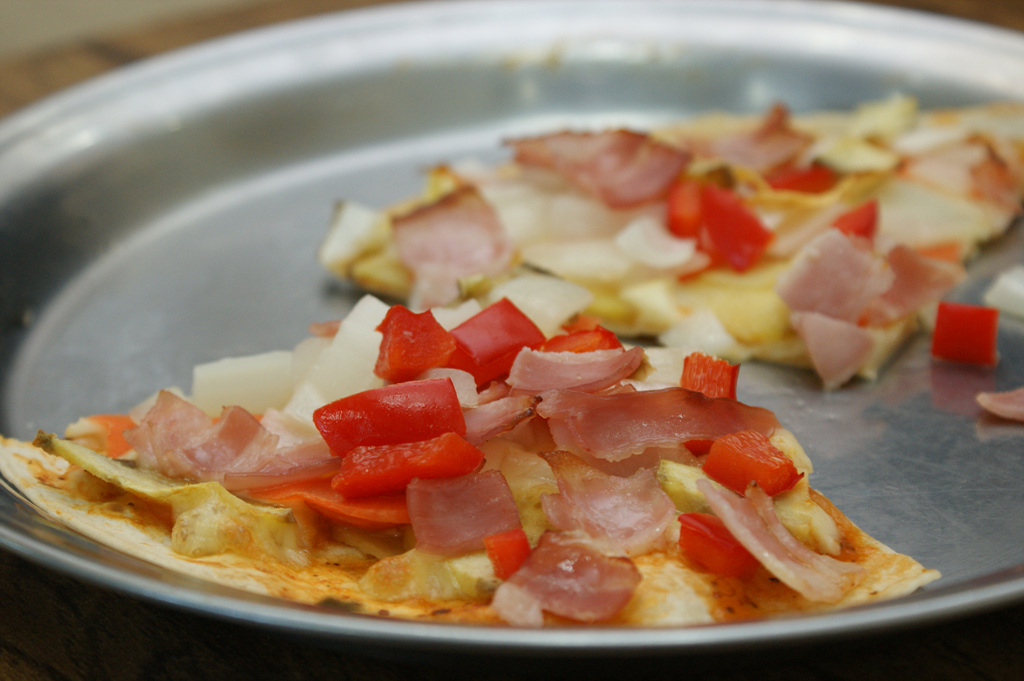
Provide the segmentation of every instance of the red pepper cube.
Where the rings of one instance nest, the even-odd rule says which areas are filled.
[[[758,216],[746,206],[735,192],[709,183],[701,186],[701,216],[706,237],[705,249],[716,259],[721,258],[735,271],[744,272],[759,261],[773,237],[773,233],[764,226]]]
[[[668,229],[674,236],[681,238],[695,238],[699,235],[702,221],[701,208],[701,185],[699,181],[685,177],[676,181],[670,186],[666,200],[666,221]]]
[[[993,366],[998,362],[997,349],[998,309],[990,307],[942,301],[939,305],[932,339],[931,352],[933,357],[948,361]]]
[[[860,237],[872,241],[877,231],[879,213],[877,200],[870,200],[840,215],[833,221],[832,226],[849,237]]]
[[[686,513],[679,516],[680,528],[679,545],[686,556],[703,568],[713,573],[729,577],[748,578],[755,572],[759,564],[757,560],[729,531],[717,516],[704,513]]]
[[[478,386],[507,374],[517,354],[525,347],[537,348],[545,341],[545,334],[506,297],[487,307],[452,330],[457,346],[449,362],[449,366],[467,371],[473,375]]]
[[[517,528],[483,538],[485,549],[493,567],[495,575],[498,579],[506,580],[516,572],[528,556],[531,550],[526,533],[523,529]]]
[[[313,422],[335,456],[344,456],[355,447],[408,443],[431,439],[449,431],[463,436],[466,431],[465,421],[455,388],[450,379],[444,378],[398,383],[365,391],[339,399],[316,410],[313,415]]]
[[[806,193],[823,193],[833,188],[838,180],[838,175],[829,167],[820,163],[814,163],[804,167],[788,167],[777,170],[771,173],[765,178],[767,182],[773,189]]]
[[[802,477],[792,460],[783,452],[774,446],[764,434],[753,430],[744,430],[717,438],[713,443],[703,465],[703,471],[711,479],[740,494],[744,494],[749,484],[756,483],[771,497],[792,488]]]
[[[680,381],[680,386],[687,389],[696,391],[713,398],[721,397],[736,398],[736,388],[738,380],[739,365],[734,365],[722,359],[700,352],[694,352],[684,357],[684,365]]]
[[[455,338],[438,323],[430,311],[415,313],[400,305],[395,305],[389,309],[384,319],[377,329],[383,336],[374,370],[377,376],[393,382],[409,381],[431,368],[444,366],[449,360],[456,347]]]
[[[449,432],[429,440],[408,443],[355,447],[342,460],[340,469],[331,482],[331,487],[347,498],[355,499],[403,492],[414,478],[425,479],[451,478],[469,474],[478,469],[484,460],[484,453],[455,433]]]
[[[540,345],[539,350],[545,352],[572,352],[581,353],[599,350],[608,350],[621,349],[623,346],[614,333],[601,326],[593,329],[574,331],[569,333],[556,335],[546,340]]]

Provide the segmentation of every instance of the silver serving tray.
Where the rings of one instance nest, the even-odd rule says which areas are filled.
[[[496,161],[502,138],[572,126],[649,126],[713,108],[755,113],[782,99],[796,111],[851,106],[898,91],[916,95],[925,108],[1024,98],[1024,35],[923,14],[843,3],[722,0],[678,2],[594,1],[423,3],[344,13],[238,35],[125,68],[30,107],[0,123],[0,433],[28,439],[40,428],[58,432],[82,414],[126,409],[161,386],[189,384],[193,364],[225,356],[292,347],[312,321],[341,317],[358,293],[321,272],[313,257],[336,200],[346,198],[381,206],[418,190],[425,166],[471,155]],[[979,418],[973,393],[1024,385],[1024,325],[1004,317],[998,339],[1002,359],[995,371],[932,363],[925,338],[916,338],[878,380],[823,395],[806,373],[751,363],[741,371],[741,398],[771,407],[798,435],[817,467],[813,483],[868,532],[945,575],[913,597],[832,614],[687,629],[564,628],[542,631],[437,625],[364,617],[266,599],[203,583],[111,551],[42,518],[13,491],[0,486],[0,545],[39,563],[142,598],[344,646],[533,655],[689,653],[772,645],[921,624],[1010,603],[1024,597],[1024,428]],[[1021,260],[1024,242],[1018,230],[985,251],[954,298],[975,302],[996,271]]]

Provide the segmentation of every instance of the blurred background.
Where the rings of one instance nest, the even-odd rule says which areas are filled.
[[[0,59],[17,55],[61,47],[73,42],[111,33],[204,14],[262,4],[266,0],[0,0]]]

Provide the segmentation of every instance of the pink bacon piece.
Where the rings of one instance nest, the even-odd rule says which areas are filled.
[[[406,498],[417,550],[444,556],[456,556],[484,548],[483,539],[488,536],[522,527],[513,495],[503,475],[498,470],[488,470],[458,477],[424,480],[415,478],[407,487]]]
[[[607,545],[611,551],[637,555],[665,546],[668,530],[675,522],[677,512],[674,504],[659,485],[652,469],[642,469],[628,477],[609,475],[590,466],[573,454],[561,450],[543,456],[556,475],[559,493],[542,496],[542,506],[552,527],[564,531],[581,530],[602,546]]]
[[[414,280],[410,305],[417,310],[449,303],[458,296],[458,279],[479,274],[492,276],[503,272],[511,262],[513,247],[494,209],[473,186],[465,186],[450,193],[435,202],[394,218],[392,224],[395,245],[400,259],[413,274]]]
[[[714,513],[720,518],[730,532],[769,572],[811,602],[838,603],[865,572],[861,566],[840,561],[826,555],[814,552],[796,539],[780,521],[775,511],[772,499],[756,485],[751,485],[744,497],[705,480],[698,480],[697,486]]]
[[[595,133],[567,131],[538,137],[516,139],[509,142],[515,152],[515,160],[520,164],[545,168],[555,171],[586,192],[597,197],[610,207],[618,209],[634,207],[664,197],[670,185],[689,163],[689,153],[657,141],[647,135],[627,130],[613,130]]]
[[[511,368],[507,382],[515,392],[536,394],[555,389],[573,389],[585,392],[596,392],[614,385],[633,374],[644,359],[644,348],[636,347],[628,350],[623,349],[597,350],[586,352],[548,352],[525,349],[518,354]]]
[[[498,587],[490,605],[505,622],[518,626],[541,627],[544,622],[544,612],[582,622],[601,622],[612,618],[628,603],[641,579],[638,569],[628,558],[607,556],[592,546],[586,539],[565,533],[548,531],[544,534],[518,571]]]
[[[539,415],[547,419],[554,439],[559,448],[609,461],[619,461],[641,453],[650,447],[681,447],[683,442],[691,440],[713,440],[723,435],[751,428],[768,435],[779,425],[773,413],[766,409],[750,406],[728,398],[709,398],[701,393],[680,388],[666,388],[657,390],[617,392],[613,394],[595,395],[572,390],[560,390],[543,393],[537,409]]]

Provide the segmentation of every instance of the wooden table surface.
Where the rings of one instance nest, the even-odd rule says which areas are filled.
[[[514,679],[528,676],[650,679],[681,678],[697,672],[719,680],[797,681],[873,679],[987,681],[1024,679],[1024,604],[902,632],[724,658],[632,660],[591,665],[553,661],[541,666],[525,662],[497,665],[444,658],[417,661],[363,656],[357,652],[332,650],[269,631],[158,606],[89,585],[0,551],[0,680],[41,681],[96,679],[319,679],[373,681],[408,679]],[[60,48],[0,61],[0,117],[46,95],[122,65],[195,42],[271,23],[363,6],[381,4],[380,0],[270,0],[252,7],[203,15],[130,32],[99,36]],[[1024,3],[1019,0],[899,0],[886,3],[1024,30]]]

